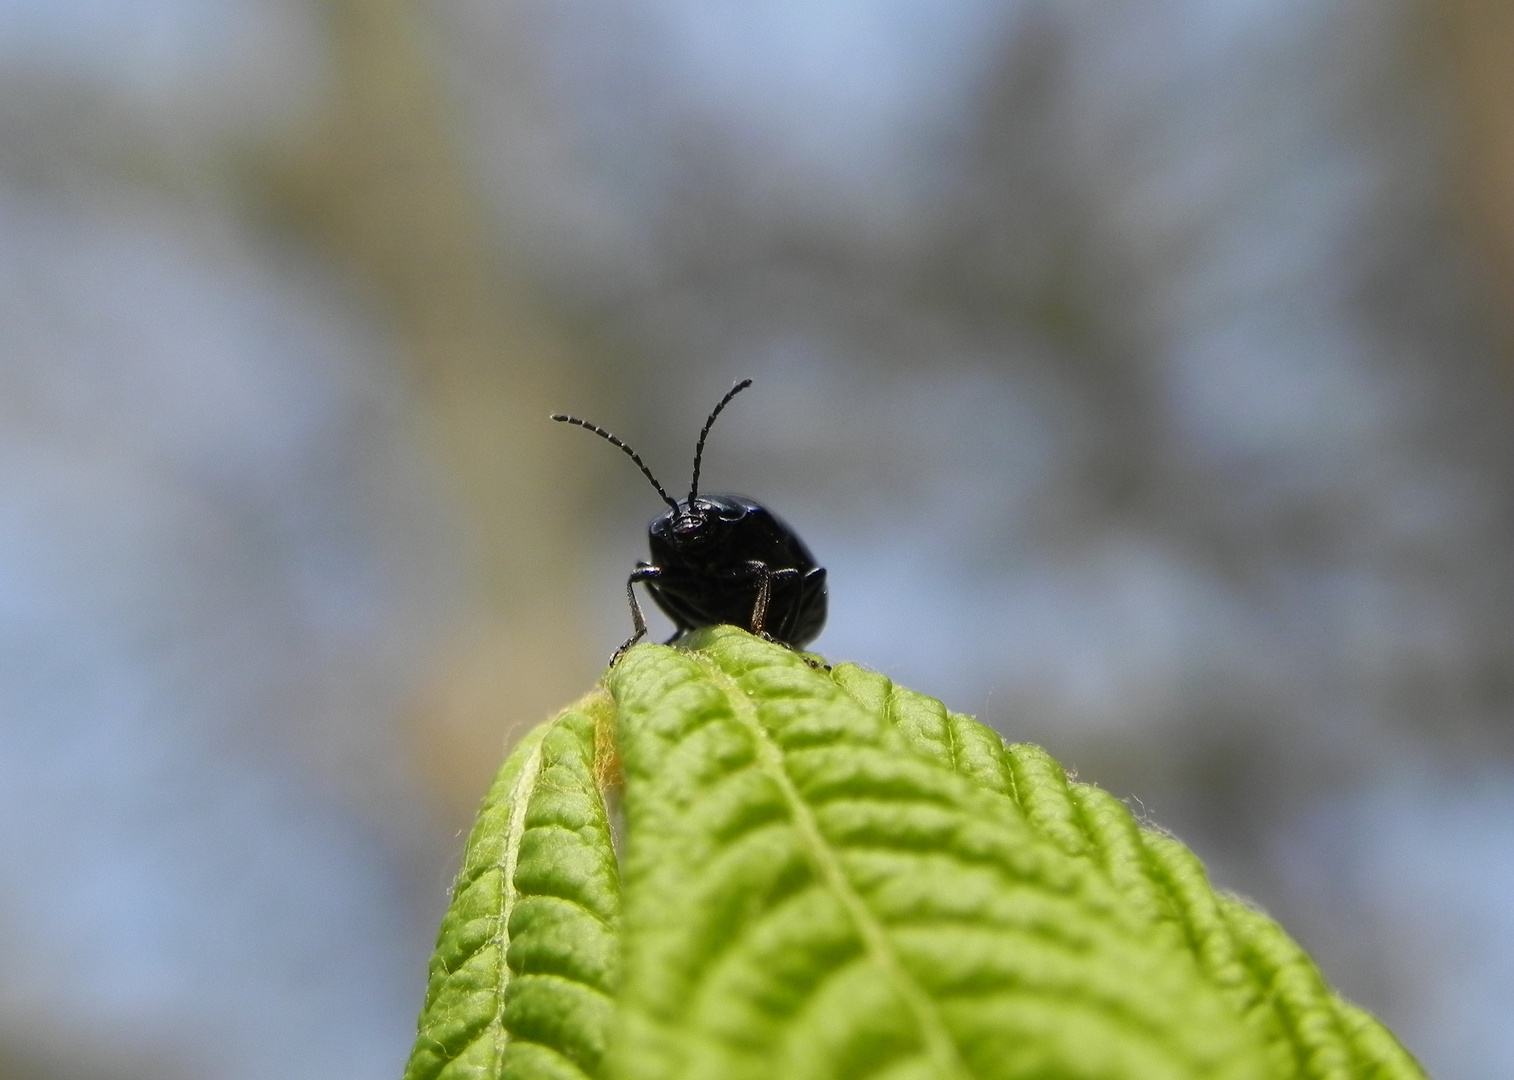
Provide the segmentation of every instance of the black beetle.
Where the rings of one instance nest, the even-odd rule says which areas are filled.
[[[734,396],[752,384],[748,378],[736,384],[711,411],[697,441],[690,495],[681,503],[672,499],[634,450],[610,432],[577,417],[556,413],[551,419],[589,429],[629,455],[670,508],[651,522],[648,532],[652,562],[639,562],[626,583],[635,633],[616,653],[611,663],[644,635],[647,628],[634,592],[635,583],[644,582],[653,598],[678,628],[672,640],[701,627],[730,623],[798,650],[820,634],[827,616],[826,573],[792,529],[760,503],[739,495],[698,495],[703,448],[714,421]]]

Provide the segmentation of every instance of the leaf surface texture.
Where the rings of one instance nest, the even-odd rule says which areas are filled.
[[[507,759],[486,796],[470,838],[430,966],[428,990],[405,1080],[584,1080],[598,1076],[610,1034],[619,969],[619,880],[606,812],[596,780],[596,732],[609,720],[611,705],[600,690],[529,733]]]
[[[1038,795],[1042,774],[1061,773],[1045,755],[1018,760],[993,731],[893,690],[857,669],[817,670],[796,654],[726,628],[697,634],[689,651],[647,646],[628,653],[611,677],[625,777],[626,974],[611,1074],[621,1080],[691,1078],[982,1078],[1260,1078],[1277,1075],[1264,1033],[1223,993],[1173,926],[1156,916],[1163,899],[1153,891],[1142,911],[1091,853],[1074,805]]]
[[[1213,889],[1198,858],[1167,834],[1138,822],[1123,804],[1096,787],[1071,781],[1052,757],[851,664],[831,668],[730,627],[691,634],[678,648],[642,644],[626,653],[597,692],[530,734],[507,760],[484,802],[439,940],[408,1080],[1190,1080],[1424,1080],[1424,1073],[1383,1026],[1333,993],[1307,955],[1267,916]],[[624,778],[622,855],[618,867],[600,787],[611,735]]]

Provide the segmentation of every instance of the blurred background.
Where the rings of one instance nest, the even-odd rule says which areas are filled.
[[[680,491],[704,414],[737,377],[756,380],[713,432],[705,486],[760,497],[790,521],[830,571],[832,620],[815,648],[872,667],[1050,751],[1195,847],[1218,880],[1279,916],[1345,993],[1381,1015],[1440,1080],[1506,1077],[1514,1052],[1514,179],[1514,8],[1504,0],[829,0],[3,0],[0,4],[0,1080],[392,1078],[402,1069],[461,832],[511,738],[587,688],[630,627],[621,589],[660,503],[619,453],[546,417],[572,410],[623,434]]]

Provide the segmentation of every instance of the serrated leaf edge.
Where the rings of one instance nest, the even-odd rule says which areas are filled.
[[[1282,1040],[1271,1048],[1289,1055],[1289,1073],[1308,1080],[1337,1080],[1358,1074],[1380,1080],[1425,1080],[1423,1068],[1379,1020],[1336,994],[1311,959],[1285,930],[1249,902],[1215,889],[1198,857],[1168,832],[1129,813],[1143,881],[1118,880],[1107,860],[1112,851],[1090,817],[1089,796],[1117,801],[1100,789],[1070,780],[1059,762],[1039,746],[1008,742],[997,731],[1008,794],[1034,831],[1074,858],[1090,859],[1121,893],[1150,919],[1170,920],[1207,976],[1251,1023],[1267,1030],[1272,1024]],[[922,696],[877,673],[858,669],[882,682],[880,700],[871,702],[867,688],[836,677],[835,684],[865,708],[881,707],[888,722],[898,731],[906,699]],[[957,721],[982,726],[976,719],[943,708],[942,751],[928,750],[906,739],[911,750],[981,784],[960,762]],[[1170,909],[1165,915],[1149,908],[1153,902]],[[1246,984],[1236,985],[1234,975],[1244,971]],[[1144,893],[1153,887],[1161,893],[1161,901]]]

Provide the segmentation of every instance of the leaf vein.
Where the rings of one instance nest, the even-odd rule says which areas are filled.
[[[541,739],[533,749],[523,767],[512,794],[512,805],[503,848],[503,861],[499,864],[503,877],[501,899],[495,938],[498,948],[495,977],[495,1008],[492,1024],[494,1031],[494,1060],[497,1065],[502,1059],[508,1037],[503,1021],[507,986],[511,977],[507,959],[509,936],[509,920],[519,896],[514,880],[517,868],[522,839],[526,830],[526,819],[530,798],[541,770],[546,739]]]
[[[757,759],[777,785],[789,807],[792,820],[820,876],[847,911],[866,948],[900,994],[916,1020],[933,1066],[940,1074],[966,1079],[970,1076],[945,1025],[926,993],[907,972],[883,929],[848,880],[838,858],[821,831],[812,810],[788,774],[780,747],[762,724],[753,705],[738,683],[708,657],[695,653],[695,657],[710,673],[713,681],[721,688],[734,718],[751,734],[757,747]]]

